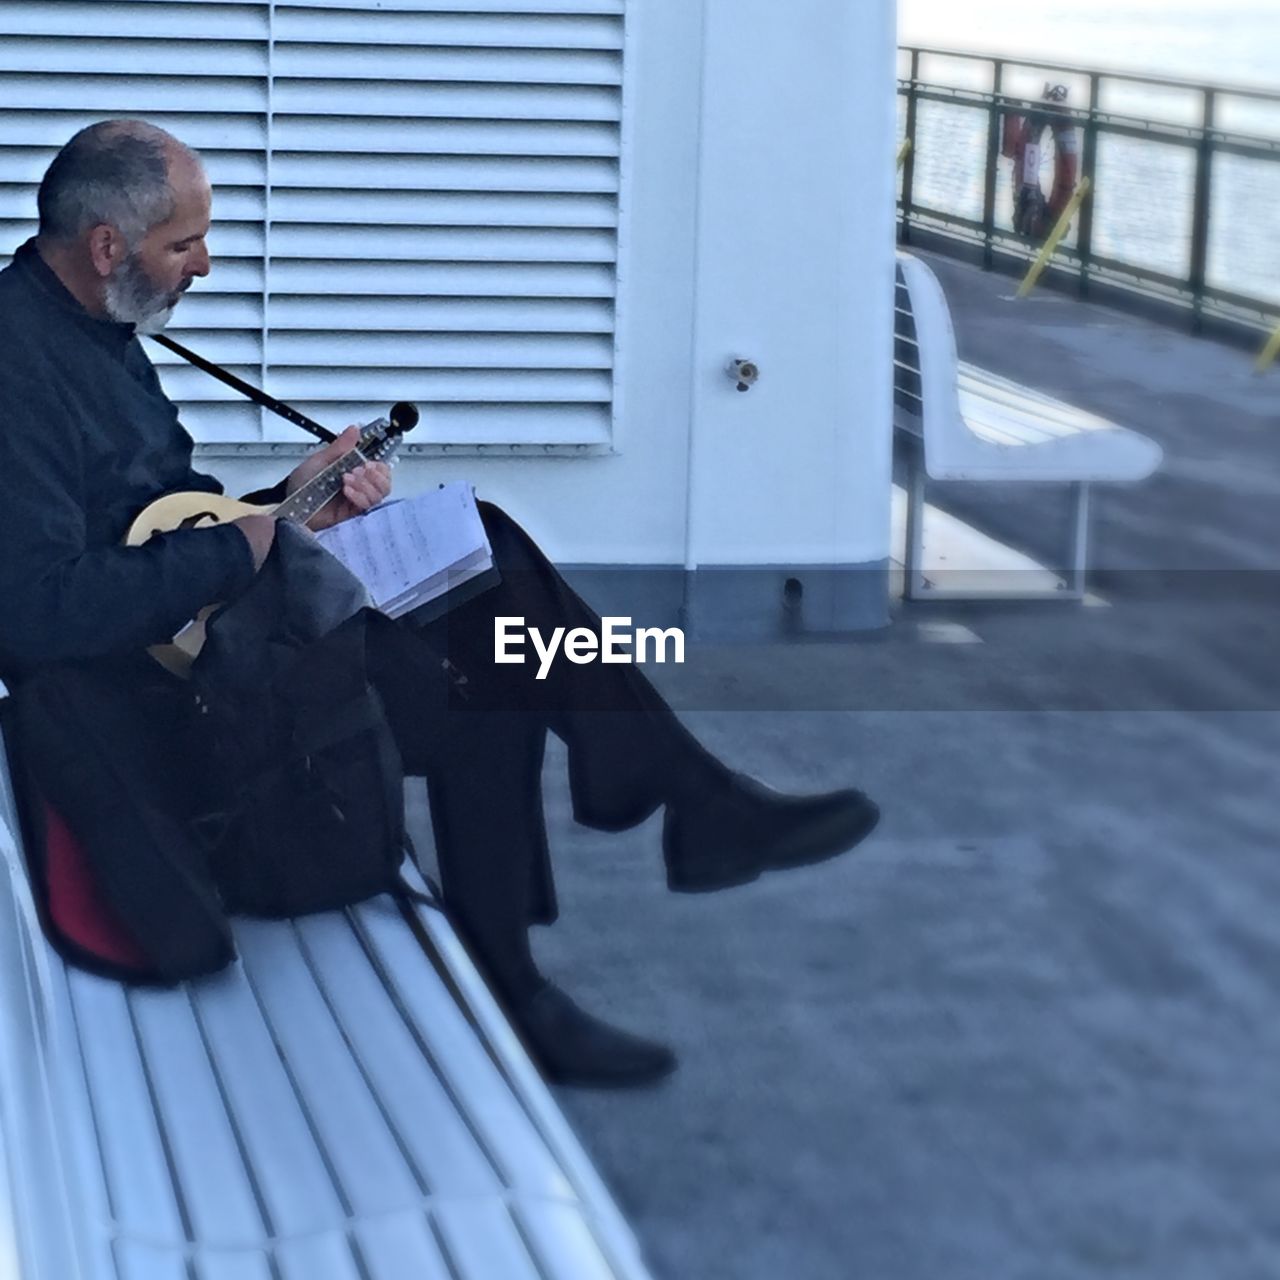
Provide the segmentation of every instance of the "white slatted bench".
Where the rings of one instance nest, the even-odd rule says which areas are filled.
[[[4,1280],[646,1280],[635,1240],[441,913],[418,906],[412,930],[390,898],[292,922],[237,921],[238,962],[218,975],[166,990],[132,988],[68,967],[46,942],[38,924],[21,853],[11,782],[0,751],[0,1272]]]
[[[905,592],[907,598],[1025,598],[1034,594],[1076,600],[1084,598],[1088,563],[1089,487],[1094,482],[1131,482],[1147,478],[1160,464],[1163,450],[1149,438],[1017,383],[958,360],[954,330],[945,296],[933,272],[921,260],[899,253],[897,267],[894,376],[895,432],[905,449],[908,469]],[[1071,486],[1073,517],[1068,578],[1050,592],[978,591],[936,587],[925,578],[922,561],[926,477],[943,481],[1058,481]]]

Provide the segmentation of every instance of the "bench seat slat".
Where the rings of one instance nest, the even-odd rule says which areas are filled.
[[[195,1271],[198,1280],[274,1280],[265,1250],[203,1250],[196,1256]]]
[[[967,428],[980,438],[1007,448],[1049,446],[1073,433],[1049,431],[1003,409],[999,405],[970,396],[962,391],[960,395],[961,408]]]
[[[453,1201],[437,1206],[436,1217],[444,1243],[459,1280],[540,1280],[539,1272],[509,1213],[493,1202],[471,1201]]]
[[[360,1025],[363,1030],[354,1051],[431,1193],[448,1188],[452,1194],[501,1195],[502,1182],[387,992],[344,916],[331,913],[298,921],[298,935],[315,966],[317,979],[329,998],[340,1026]],[[406,960],[406,978],[416,984],[438,985],[439,979],[417,948]]]
[[[331,1231],[321,1235],[280,1242],[276,1249],[276,1259],[281,1280],[314,1280],[319,1275],[328,1280],[367,1280],[352,1250],[350,1242],[345,1232]]]
[[[147,1222],[157,1237],[181,1241],[183,1229],[171,1177],[135,1037],[119,1033],[130,1024],[125,989],[118,983],[77,970],[68,971],[68,985],[112,1210],[119,1222]]]
[[[159,1113],[191,1227],[197,1239],[212,1242],[245,1243],[262,1238],[266,1226],[252,1188],[185,988],[147,993],[146,999],[130,1000]],[[123,1224],[129,1230],[145,1230],[146,1221]]]
[[[1030,480],[1118,480],[1142,478],[1148,471],[1148,442],[1136,433],[1108,423],[1082,430],[1036,421],[1004,405],[960,392],[960,402],[967,429],[981,442],[999,451],[986,458],[976,452],[967,466],[974,476],[1000,479],[999,468],[1007,464],[1008,470],[1002,478]],[[946,478],[946,472],[939,468],[937,478]]]
[[[1106,430],[1123,429],[1114,422],[1034,388],[1025,386],[986,369],[961,361],[958,365],[958,380],[961,388],[970,388],[988,400],[1004,403],[1035,416],[1042,416],[1052,422],[1076,430]]]
[[[100,1245],[104,1259],[110,1257],[110,1232],[120,1205],[114,1211],[108,1199],[108,1181],[120,1182],[118,1166],[113,1180],[101,1146],[102,1126],[92,1110],[87,1064],[81,1043],[82,1031],[75,1013],[68,969],[60,963],[46,965],[43,1014],[50,1043],[46,1046],[50,1104],[56,1112],[56,1124],[61,1140],[58,1156],[65,1164],[72,1213],[90,1228],[75,1243],[92,1251]],[[5,843],[4,798],[0,794],[0,843]],[[163,1231],[167,1213],[161,1207],[152,1220]],[[146,1161],[146,1138],[135,1156]],[[0,745],[0,783],[5,773],[3,751]],[[179,1228],[175,1204],[172,1223]],[[45,1160],[55,1153],[46,1151]],[[39,946],[44,938],[36,935]],[[173,1205],[172,1191],[167,1200]]]
[[[188,1269],[184,1250],[178,1246],[161,1247],[130,1241],[119,1241],[115,1250],[115,1264],[120,1280],[190,1280],[190,1273]]]
[[[430,1228],[425,1211],[388,1215],[373,1222],[361,1222],[356,1229],[356,1238],[369,1272],[369,1280],[403,1280],[405,1258],[415,1259],[413,1280],[453,1280],[435,1237]]]
[[[188,988],[202,1023],[274,1232],[279,1235],[295,1235],[321,1230],[345,1213],[312,1131],[252,990],[239,972],[234,970]]]
[[[967,396],[961,391],[960,402],[967,428],[985,441],[1002,448],[1016,448],[1051,443],[1054,437],[1047,434],[1029,429],[1026,424],[1002,414],[996,406],[988,405],[973,397]]]
[[[394,909],[381,900],[355,909],[353,913],[402,1004],[420,1028],[430,1028],[431,1038],[441,1046],[440,1067],[455,1097],[482,1136],[512,1191],[549,1197],[572,1197],[576,1195],[529,1115],[508,1086],[460,1009],[441,983],[420,980],[414,972],[413,957],[422,965],[420,948]]]
[[[970,398],[961,392],[961,403],[967,425],[977,436],[1012,447],[1040,447],[1051,449],[1080,434],[1070,429],[1048,428],[1046,424],[1037,424],[992,402]],[[1108,448],[1109,433],[1091,433],[1091,438],[1086,442],[1089,447]],[[1121,429],[1116,428],[1117,436]]]
[[[238,921],[236,937],[246,975],[260,1000],[273,1033],[289,1063],[304,1106],[347,1204],[358,1214],[413,1207],[421,1202],[422,1191],[364,1080],[300,952],[292,926],[274,921]]]
[[[572,1275],[577,1280],[609,1280],[615,1274],[581,1215],[573,1206],[549,1201],[523,1203],[518,1210],[518,1216],[534,1253],[546,1271],[552,1274]]]
[[[1015,385],[968,375],[962,368],[959,380],[959,394],[967,419],[969,403],[980,409],[985,407],[1024,427],[1029,433],[1050,436],[1092,432],[1112,432],[1125,430],[1114,423],[1041,394],[1029,392],[1020,396]]]

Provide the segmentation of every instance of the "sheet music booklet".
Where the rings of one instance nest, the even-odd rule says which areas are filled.
[[[405,499],[385,502],[370,511],[317,533],[318,542],[364,582],[376,607],[394,619],[413,612],[415,621],[427,622],[499,580],[471,485],[459,480]]]

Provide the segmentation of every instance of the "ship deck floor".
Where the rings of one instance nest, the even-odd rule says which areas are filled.
[[[1274,1087],[1280,1055],[1280,803],[1274,777],[1280,756],[1280,549],[1280,368],[1257,378],[1247,353],[1047,292],[1015,304],[1010,280],[930,255],[951,301],[962,357],[1152,435],[1166,450],[1161,472],[1140,487],[1095,489],[1094,589],[1103,607],[1050,604],[896,605],[891,628],[846,641],[694,649],[684,667],[650,668],[691,726],[731,763],[786,788],[862,785],[883,805],[882,827],[855,856],[702,899],[671,896],[663,888],[656,821],[617,837],[573,826],[560,756],[548,761],[547,796],[563,919],[536,939],[545,966],[590,1007],[677,1044],[683,1069],[661,1088],[624,1095],[561,1091],[561,1103],[632,1224],[659,1280],[854,1280],[1074,1280],[1098,1274],[1157,1280],[1236,1280],[1280,1274],[1280,1120]],[[954,512],[1033,552],[1058,547],[1057,506],[1040,488],[1018,493],[989,485],[955,496]]]

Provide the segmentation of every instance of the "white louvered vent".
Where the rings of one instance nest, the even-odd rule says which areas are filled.
[[[424,412],[416,443],[604,444],[611,434],[625,0],[311,0],[307,3],[240,3],[228,0],[0,0],[0,229],[6,254],[35,230],[35,186],[56,149],[80,126],[108,116],[139,115],[201,150],[214,186],[213,273],[188,293],[169,331],[177,338],[330,426],[368,420],[397,400],[415,400]],[[196,438],[211,442],[298,440],[298,432],[158,347],[151,348],[165,385]]]

